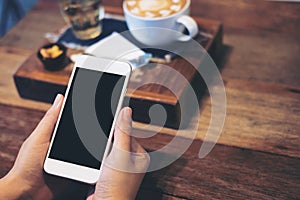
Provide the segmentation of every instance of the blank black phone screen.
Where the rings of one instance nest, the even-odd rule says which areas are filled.
[[[52,146],[49,154],[49,158],[92,168],[99,169],[109,135],[116,112],[125,80],[126,77],[121,75],[81,68],[77,67],[72,81],[70,87],[60,120],[59,120]]]

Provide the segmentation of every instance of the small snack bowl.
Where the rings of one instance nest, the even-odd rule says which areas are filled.
[[[43,64],[45,69],[51,71],[55,71],[60,70],[67,66],[67,65],[69,61],[68,57],[66,56],[67,50],[67,48],[63,45],[59,43],[49,43],[51,44],[47,44],[40,48],[38,52],[37,51],[37,56]]]

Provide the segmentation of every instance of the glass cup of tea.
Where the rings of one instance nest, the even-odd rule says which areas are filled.
[[[85,40],[91,39],[95,38],[101,34],[102,30],[102,20],[104,17],[104,8],[102,4],[102,0],[59,0],[60,9],[63,16],[65,20],[71,27],[75,36],[80,39]]]

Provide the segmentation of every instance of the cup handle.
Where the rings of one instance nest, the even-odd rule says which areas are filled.
[[[188,31],[189,33],[189,35],[183,35],[178,38],[178,40],[183,42],[188,41],[193,38],[193,37],[197,35],[198,31],[198,26],[196,22],[192,17],[185,15],[180,17],[179,17],[176,22],[183,25]]]

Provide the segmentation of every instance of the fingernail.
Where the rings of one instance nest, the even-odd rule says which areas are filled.
[[[121,115],[117,124],[119,128],[123,131],[127,133],[129,133],[131,129],[131,125],[132,121],[131,114],[132,112],[130,108],[127,107],[122,110]]]
[[[57,107],[59,104],[61,100],[62,96],[61,94],[57,94],[57,95],[53,104],[52,107]]]
[[[132,109],[130,107],[126,107],[126,111],[127,115],[130,115],[128,117],[132,118]]]
[[[123,116],[122,115],[123,119],[124,120],[127,122],[131,123],[132,119],[132,112],[131,108],[127,107],[124,109]]]

